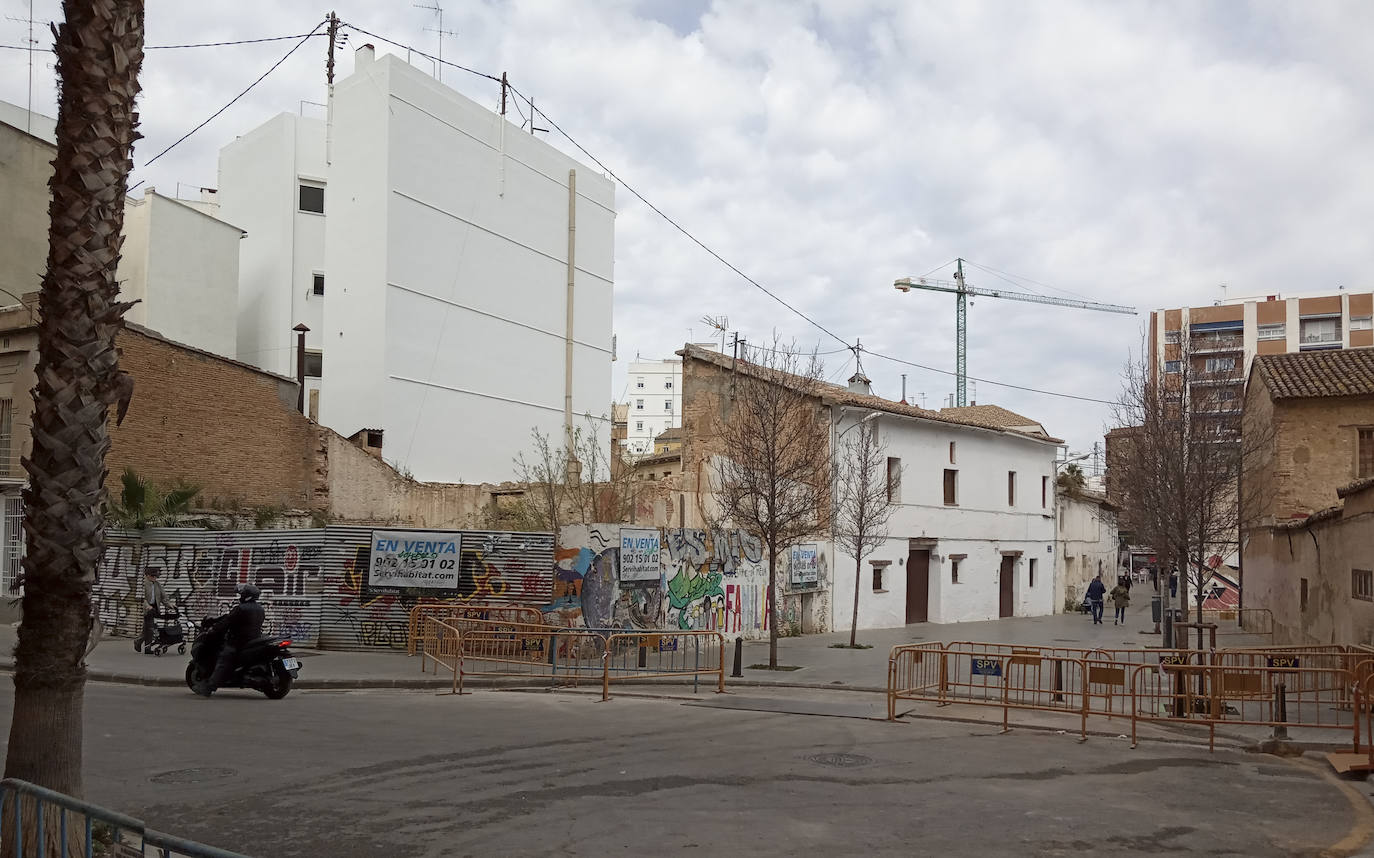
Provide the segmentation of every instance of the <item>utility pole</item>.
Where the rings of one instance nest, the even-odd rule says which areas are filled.
[[[503,117],[507,115],[507,94],[508,86],[507,73],[503,71],[501,79],[500,115]]]
[[[331,11],[328,16],[328,54],[326,66],[327,78],[327,85],[332,89],[334,83],[335,69],[335,55],[340,22],[335,12]]]

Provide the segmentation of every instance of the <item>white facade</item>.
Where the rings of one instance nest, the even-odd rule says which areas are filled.
[[[626,448],[633,456],[653,453],[655,437],[664,430],[682,425],[682,363],[680,359],[649,361],[637,360],[630,363],[627,379],[627,403],[628,408]]]
[[[241,230],[180,201],[157,194],[154,188],[148,187],[141,200],[126,200],[123,247],[117,273],[123,300],[139,301],[126,313],[126,320],[149,328],[174,341],[232,358],[237,354],[237,319]]]
[[[579,428],[590,414],[601,446],[609,445],[614,213],[614,185],[607,179],[392,55],[374,59],[369,45],[356,53],[354,74],[336,84],[329,122],[280,116],[225,149],[221,156],[220,212],[262,240],[262,250],[244,254],[244,296],[240,303],[240,358],[294,375],[294,324],[308,325],[307,347],[322,352],[318,420],[347,436],[363,427],[386,430],[383,457],[425,481],[497,482],[513,478],[513,458],[531,448],[531,429],[561,439],[567,406]],[[300,185],[323,189],[325,215],[300,211]],[[572,306],[568,307],[569,239],[574,243]],[[565,383],[567,336],[571,313],[571,386]],[[316,274],[326,277],[327,296],[312,294]],[[235,215],[241,205],[255,209],[258,219]]]
[[[865,557],[860,577],[858,628],[884,628],[924,621],[944,623],[1051,614],[1055,611],[1053,478],[1056,440],[885,413],[873,422],[899,481],[894,493],[886,545]],[[854,558],[836,546],[834,604],[836,629],[848,628],[854,597]],[[857,408],[831,409],[837,438],[870,412]],[[954,503],[945,503],[946,470],[953,472]],[[1010,604],[1002,605],[1004,587]]]
[[[1088,495],[1077,497],[1060,492],[1057,498],[1057,549],[1055,553],[1055,611],[1064,611],[1071,600],[1075,609],[1082,600],[1088,585],[1100,571],[1108,591],[1113,587],[1118,571],[1118,531],[1116,513],[1104,505],[1105,499]]]
[[[325,121],[283,113],[222,148],[219,161],[218,217],[246,229],[241,249],[236,358],[284,376],[296,378],[297,335],[292,329],[298,324],[307,325],[306,347],[309,352],[322,352],[325,296],[315,295],[315,277],[324,275],[325,249],[325,215],[300,209],[299,186],[326,186]],[[307,409],[320,398],[321,378],[307,377]]]

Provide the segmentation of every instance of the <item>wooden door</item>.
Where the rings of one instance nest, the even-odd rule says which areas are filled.
[[[1003,555],[999,573],[999,617],[1011,617],[1014,613],[1013,590],[1015,557],[1011,555]]]
[[[927,622],[929,618],[929,570],[930,550],[910,550],[907,561],[906,624]]]

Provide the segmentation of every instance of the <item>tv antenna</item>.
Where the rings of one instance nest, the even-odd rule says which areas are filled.
[[[442,83],[443,57],[443,42],[445,36],[457,36],[457,31],[445,30],[443,26],[443,19],[444,11],[437,1],[433,5],[411,4],[416,8],[431,10],[436,13],[438,26],[434,28],[425,27],[423,31],[436,33],[438,38],[437,69],[437,78]]]
[[[38,43],[33,34],[34,17],[33,0],[28,1],[28,18],[20,18],[12,16],[6,16],[6,20],[27,24],[28,30],[27,38],[25,39],[28,62],[26,125],[25,129],[26,133],[32,134],[33,82],[33,73],[34,51]]]
[[[723,315],[715,316],[705,315],[700,319],[706,325],[719,333],[721,338],[721,351],[723,355],[724,350],[725,340],[728,329],[729,321],[727,316]]]

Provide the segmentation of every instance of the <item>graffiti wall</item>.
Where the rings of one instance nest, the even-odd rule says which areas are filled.
[[[760,540],[740,530],[663,529],[658,532],[658,577],[649,581],[643,572],[644,529],[606,525],[574,525],[563,528],[555,554],[554,597],[543,609],[547,621],[560,625],[595,628],[717,630],[730,635],[757,638],[768,636],[767,565]],[[786,559],[781,557],[778,581],[778,612],[781,634],[828,630],[828,571],[823,552],[819,563],[813,562],[818,579],[805,594],[793,593],[787,584]],[[634,573],[630,579],[621,578],[622,556],[635,554]]]
[[[144,572],[157,569],[167,598],[192,622],[228,611],[237,600],[235,587],[246,582],[260,587],[269,633],[290,637],[301,645],[335,649],[406,649],[410,608],[421,603],[482,603],[546,605],[552,590],[553,534],[462,532],[456,586],[436,591],[372,587],[368,580],[371,528],[331,527],[311,530],[215,531],[182,528],[110,533],[94,587],[96,610],[109,633],[133,638],[142,631]]]

